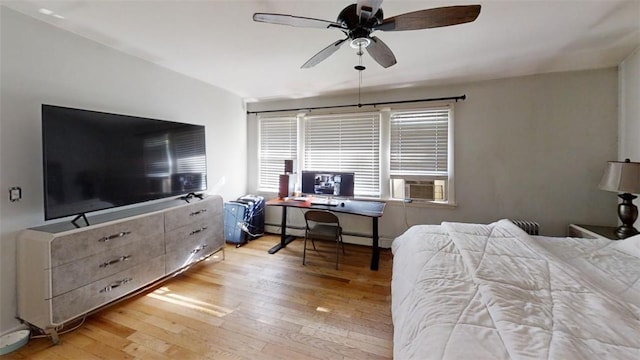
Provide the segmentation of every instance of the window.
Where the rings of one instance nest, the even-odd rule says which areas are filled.
[[[433,201],[449,201],[450,197],[448,192],[449,172],[450,115],[451,111],[449,107],[439,107],[412,111],[404,111],[392,112],[390,116],[390,163],[389,172],[391,179],[391,194],[392,198]]]
[[[258,191],[278,192],[279,174],[283,173],[285,159],[294,159],[298,165],[297,170],[355,172],[355,196],[390,199],[409,199],[419,201],[454,203],[453,182],[453,104],[413,109],[386,109],[364,113],[349,113],[326,115],[295,114],[276,116],[258,116],[259,149],[258,162]]]
[[[297,159],[297,120],[296,116],[285,116],[281,117],[258,117],[259,131],[259,146],[258,163],[259,181],[258,186],[259,190],[277,192],[279,185],[279,174],[284,173],[284,160]]]
[[[304,169],[309,170],[343,171],[355,172],[354,196],[359,197],[380,197],[380,117],[378,113],[349,113],[347,114],[320,116],[308,116],[304,118]]]

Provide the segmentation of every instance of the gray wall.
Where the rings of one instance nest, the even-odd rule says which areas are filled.
[[[16,305],[15,236],[20,229],[44,224],[40,116],[40,105],[44,103],[206,125],[208,161],[208,183],[210,192],[218,193],[228,200],[246,192],[246,174],[241,170],[246,168],[246,124],[243,103],[239,97],[228,92],[157,66],[33,19],[0,6],[1,26],[0,168],[0,307],[0,335],[18,326]],[[23,191],[23,200],[12,203],[8,201],[7,188],[19,185]]]
[[[618,76],[616,67],[598,70],[558,73],[446,86],[363,94],[362,102],[390,101],[452,96],[466,94],[468,99],[455,104],[455,177],[456,207],[437,207],[389,202],[380,223],[380,232],[385,245],[412,224],[437,224],[443,221],[457,221],[487,223],[503,218],[529,219],[540,223],[543,235],[564,236],[568,223],[616,224],[616,195],[600,190],[597,186],[607,161],[617,158]],[[273,109],[357,103],[357,95],[346,95],[341,97],[258,103],[248,104],[248,109],[254,111]],[[248,121],[249,150],[248,173],[249,189],[257,187],[257,138],[255,117],[249,116]],[[352,216],[341,220],[357,231],[367,231],[370,226],[365,222]],[[269,209],[268,220],[278,224],[279,209]],[[301,215],[294,211],[289,221],[301,223]]]
[[[638,139],[640,132],[640,48],[638,48],[621,63],[619,67],[620,104],[619,109],[620,114],[619,135],[620,140],[619,149],[619,161],[628,158],[635,162],[640,162],[640,142]]]

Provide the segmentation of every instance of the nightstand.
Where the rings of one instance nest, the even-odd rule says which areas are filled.
[[[615,233],[616,227],[612,226],[585,225],[574,224],[570,224],[568,228],[568,237],[590,238],[603,239],[616,240],[620,240]]]

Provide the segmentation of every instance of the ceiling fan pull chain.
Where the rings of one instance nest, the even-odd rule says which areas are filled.
[[[361,107],[361,84],[362,74],[360,71],[358,74],[358,107]]]
[[[359,76],[358,93],[358,107],[361,107],[361,94],[362,76],[362,70],[359,71]]]
[[[362,71],[366,69],[366,67],[362,65],[362,57],[363,53],[362,48],[362,43],[358,43],[358,51],[357,53],[359,61],[357,66],[353,67],[358,71],[358,107],[362,107],[361,100],[361,95],[362,75]]]

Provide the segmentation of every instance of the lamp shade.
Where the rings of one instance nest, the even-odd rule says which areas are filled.
[[[640,193],[640,163],[636,162],[631,162],[627,159],[625,162],[613,161],[609,161],[608,163],[601,181],[599,185],[600,189],[610,191],[622,193],[631,193],[636,194]]]

